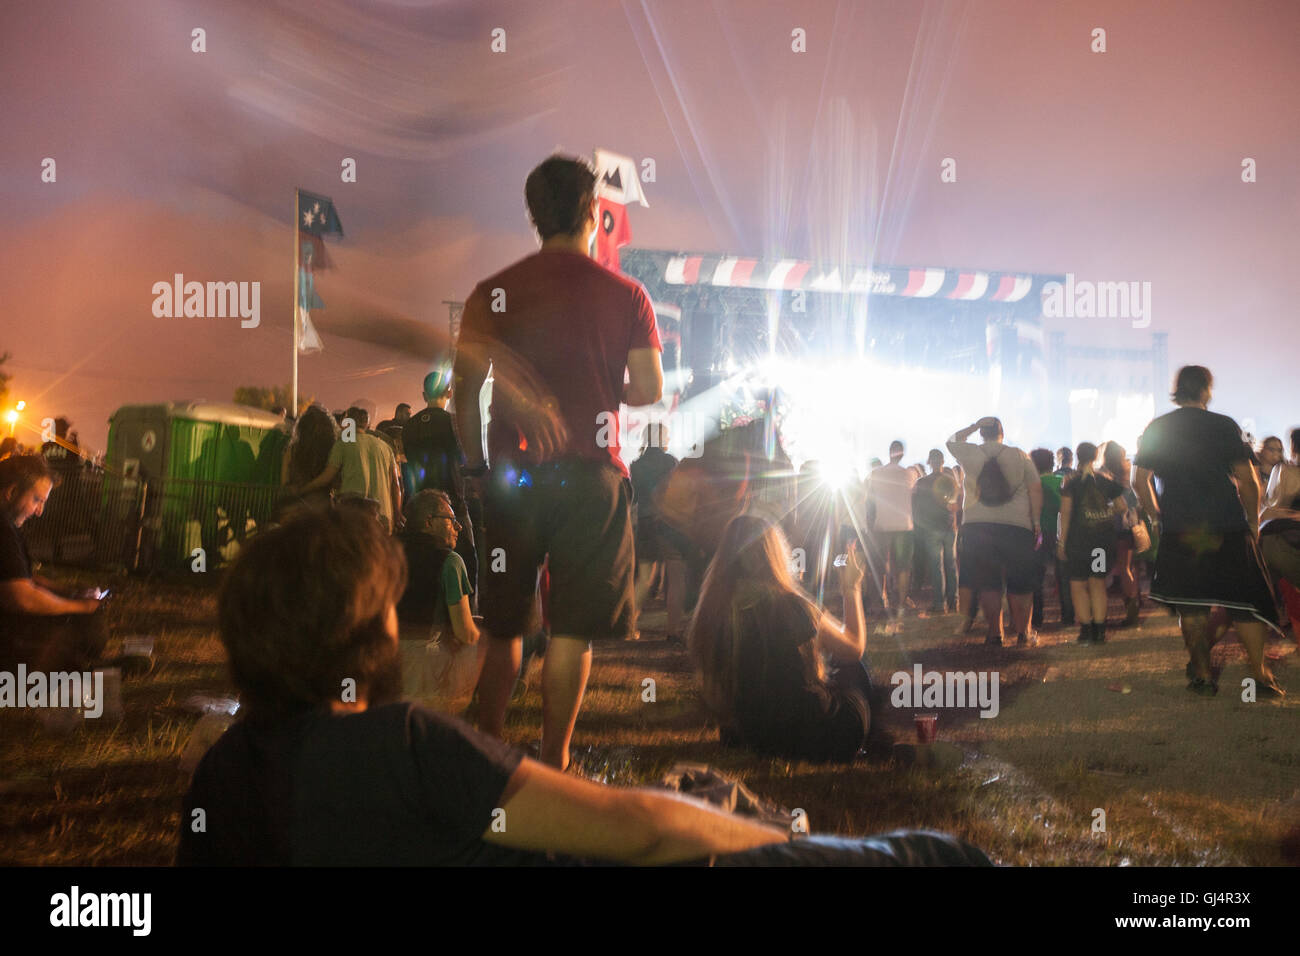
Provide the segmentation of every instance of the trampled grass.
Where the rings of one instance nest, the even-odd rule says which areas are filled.
[[[1296,861],[1300,838],[1300,704],[1241,703],[1244,657],[1235,642],[1215,648],[1224,669],[1219,697],[1202,699],[1185,691],[1183,649],[1172,617],[1148,607],[1139,629],[1111,631],[1106,646],[1078,647],[1072,631],[1047,632],[1038,648],[989,650],[975,637],[954,637],[955,618],[906,618],[899,628],[874,623],[868,650],[877,681],[920,662],[926,671],[996,671],[1000,677],[999,714],[983,720],[974,709],[939,712],[939,739],[961,749],[963,764],[948,770],[911,768],[902,754],[884,751],[847,767],[777,761],[722,747],[700,712],[695,680],[683,651],[667,644],[655,626],[663,612],[650,608],[640,641],[598,646],[589,691],[574,735],[574,764],[587,776],[616,785],[656,783],[677,761],[706,763],[741,780],[760,796],[787,809],[803,808],[815,832],[857,834],[918,826],[952,832],[982,847],[999,863],[1018,865],[1270,865]],[[31,711],[0,711],[0,863],[12,865],[165,865],[172,861],[185,778],[179,761],[199,716],[182,706],[192,694],[232,694],[215,628],[213,592],[184,582],[122,578],[113,582],[117,596],[108,614],[113,641],[138,634],[155,638],[155,670],[124,683],[122,721],[82,721],[66,735],[50,731]],[[526,749],[536,741],[540,719],[539,666],[534,660],[526,693],[512,708],[506,736]],[[895,741],[913,742],[912,708],[877,714]],[[1300,682],[1288,674],[1294,646],[1273,644],[1279,681],[1300,696]],[[646,678],[655,680],[654,702],[643,700]]]

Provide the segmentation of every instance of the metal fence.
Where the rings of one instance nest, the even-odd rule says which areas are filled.
[[[246,538],[268,523],[282,491],[278,487],[237,483],[168,479],[146,483],[134,478],[93,471],[71,472],[52,492],[41,516],[27,521],[23,528],[32,558],[39,561],[90,567],[115,567],[140,572],[189,569],[201,552],[206,569],[211,570],[231,561]]]

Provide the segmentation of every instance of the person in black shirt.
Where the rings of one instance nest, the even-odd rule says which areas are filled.
[[[478,588],[478,566],[475,536],[469,515],[466,485],[461,471],[466,460],[450,414],[445,410],[450,398],[451,377],[448,369],[439,369],[427,374],[422,385],[427,407],[409,417],[402,428],[401,437],[406,461],[402,468],[405,494],[408,498],[424,490],[443,491],[450,499],[455,515],[461,526],[455,549],[464,563],[472,591]]]
[[[29,554],[19,529],[29,518],[41,516],[54,484],[50,469],[40,454],[15,455],[0,461],[0,666],[24,662],[34,671],[83,671],[98,659],[107,641],[102,619],[97,613],[102,603],[99,593],[68,598],[57,593],[48,581],[33,574]]]
[[[1266,628],[1278,628],[1278,610],[1258,547],[1259,489],[1255,471],[1235,420],[1207,411],[1214,379],[1207,368],[1187,365],[1178,372],[1172,397],[1178,409],[1152,421],[1141,438],[1133,482],[1144,510],[1160,523],[1162,530],[1150,597],[1176,609],[1189,655],[1189,690],[1202,695],[1217,694],[1217,679],[1211,668],[1210,608],[1225,607],[1247,652],[1258,698],[1285,696],[1264,663]],[[1163,486],[1158,502],[1152,484],[1153,477],[1159,478]]]
[[[396,700],[400,679],[396,604],[404,589],[406,569],[400,546],[377,523],[352,509],[302,514],[251,539],[228,572],[217,604],[220,633],[241,698],[240,717],[202,758],[182,804],[177,862],[182,865],[248,866],[253,865],[527,865],[595,860],[647,864],[701,861],[721,853],[718,863],[889,862],[988,864],[980,851],[945,836],[921,833],[862,840],[815,838],[790,844],[788,831],[726,813],[674,792],[607,787],[548,767],[451,717]]]
[[[864,663],[865,637],[861,593],[864,569],[854,547],[838,560],[845,611],[844,624],[821,612],[794,583],[789,568],[790,550],[778,526],[760,515],[740,514],[728,523],[707,573],[691,625],[688,645],[702,677],[706,705],[719,722],[723,744],[743,746],[761,753],[820,762],[849,762],[863,745],[871,725],[871,686]],[[822,657],[828,657],[836,669],[829,676]]]
[[[1116,532],[1115,517],[1127,510],[1123,486],[1109,477],[1094,470],[1099,448],[1094,444],[1084,441],[1077,448],[1079,469],[1062,487],[1060,517],[1061,533],[1057,546],[1057,557],[1064,561],[1070,584],[1073,605],[1081,625],[1077,643],[1104,643],[1108,601],[1105,584],[1107,575],[1114,564],[1116,551]]]

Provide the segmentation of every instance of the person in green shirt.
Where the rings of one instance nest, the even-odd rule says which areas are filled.
[[[1030,452],[1029,456],[1039,474],[1043,495],[1040,523],[1042,531],[1042,545],[1038,553],[1041,564],[1037,586],[1033,595],[1032,621],[1034,628],[1041,628],[1043,621],[1043,596],[1047,567],[1052,564],[1054,570],[1054,578],[1061,609],[1061,624],[1068,626],[1074,622],[1073,609],[1068,580],[1063,571],[1061,562],[1056,561],[1058,519],[1061,502],[1061,490],[1064,479],[1061,474],[1052,472],[1055,461],[1052,451],[1045,448],[1037,448]]]

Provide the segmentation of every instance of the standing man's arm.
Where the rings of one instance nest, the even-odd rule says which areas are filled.
[[[454,413],[453,427],[463,453],[466,467],[473,469],[481,468],[485,464],[480,406],[480,395],[491,358],[486,339],[480,331],[482,304],[476,295],[470,295],[463,312],[460,339],[453,370],[452,402]]]
[[[654,404],[662,399],[663,379],[660,350],[656,348],[638,348],[629,350],[627,360],[629,380],[624,386],[622,403],[633,407]]]

